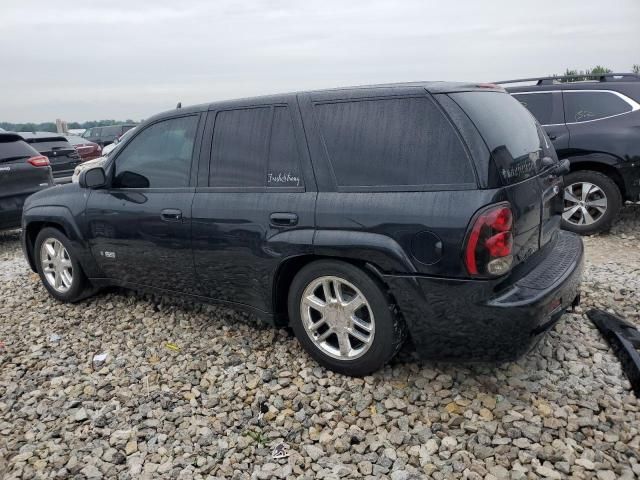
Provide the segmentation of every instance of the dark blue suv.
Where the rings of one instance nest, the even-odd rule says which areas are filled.
[[[290,326],[306,350],[323,365],[345,374],[365,375],[381,367],[393,357],[408,334],[424,358],[476,360],[506,360],[522,355],[578,298],[584,251],[579,236],[559,230],[562,207],[562,177],[569,165],[559,162],[546,134],[522,105],[497,86],[433,82],[348,88],[227,101],[174,110],[153,117],[140,126],[102,166],[83,171],[77,184],[63,186],[33,195],[24,206],[23,244],[26,257],[51,295],[62,301],[78,301],[101,287],[113,285],[173,294],[249,310],[279,326]]]

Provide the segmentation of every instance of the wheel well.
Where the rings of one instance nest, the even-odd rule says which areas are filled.
[[[38,234],[44,227],[49,227],[57,229],[63,233],[65,233],[63,227],[60,225],[55,223],[43,221],[35,221],[28,224],[24,233],[28,259],[31,268],[34,272],[36,271],[35,260],[33,255],[35,243]]]
[[[579,162],[572,165],[570,171],[571,173],[584,170],[592,170],[603,174],[611,178],[615,182],[619,189],[624,200],[626,196],[624,181],[616,169],[609,165],[597,162]]]
[[[348,258],[320,256],[316,255],[302,255],[285,260],[280,266],[275,276],[273,284],[273,301],[276,325],[283,326],[288,325],[287,314],[288,292],[294,278],[302,268],[312,262],[325,259],[329,260],[342,261],[358,267],[372,274],[376,280],[384,285],[384,282],[380,275],[380,273],[376,267],[366,262]]]

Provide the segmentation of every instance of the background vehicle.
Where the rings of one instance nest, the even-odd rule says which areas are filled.
[[[563,216],[563,228],[582,234],[590,234],[608,229],[615,218],[624,200],[635,202],[640,200],[640,91],[640,75],[623,72],[592,76],[593,80],[573,81],[586,75],[575,77],[560,76],[497,82],[504,84],[529,83],[536,82],[532,85],[507,87],[512,95],[528,108],[544,127],[553,143],[560,159],[569,159],[572,171],[565,177],[565,206]]]
[[[17,132],[21,137],[41,154],[48,157],[51,167],[53,178],[56,183],[67,183],[71,181],[71,177],[74,169],[82,160],[80,155],[64,136],[55,133],[47,132]]]
[[[121,137],[117,138],[110,144],[104,147],[102,151],[102,155],[106,156],[110,154],[116,147],[119,144],[123,141],[135,131],[136,127],[133,127],[125,132]]]
[[[53,185],[50,166],[47,158],[41,155],[17,134],[0,132],[0,230],[18,227],[20,226],[24,200],[33,193]]]
[[[80,175],[83,171],[95,167],[102,166],[106,163],[108,156],[102,156],[97,158],[84,162],[76,166],[71,179],[72,183],[78,183]]]
[[[135,124],[124,124],[122,125],[116,125],[100,127],[94,127],[87,130],[83,133],[82,137],[87,140],[96,143],[102,147],[104,147],[108,145],[128,131],[136,126]]]
[[[25,205],[23,243],[28,260],[54,298],[73,302],[108,284],[153,289],[248,309],[279,325],[289,324],[305,349],[322,364],[338,372],[361,376],[379,368],[395,356],[408,331],[419,353],[428,358],[478,360],[512,359],[522,354],[576,301],[582,270],[583,246],[579,236],[559,230],[562,207],[562,176],[569,162],[560,163],[545,133],[521,104],[496,86],[435,82],[351,88],[236,100],[173,110],[149,119],[99,167],[83,170],[78,182],[32,196]]]
[[[91,160],[102,156],[102,151],[101,147],[97,144],[89,141],[77,135],[66,135],[65,137],[69,142],[78,152],[83,162],[84,161]]]

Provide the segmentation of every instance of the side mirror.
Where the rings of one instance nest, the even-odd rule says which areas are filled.
[[[81,188],[97,189],[106,186],[106,173],[102,167],[95,167],[82,171],[79,177],[79,184]]]

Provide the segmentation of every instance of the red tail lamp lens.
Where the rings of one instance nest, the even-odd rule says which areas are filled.
[[[43,155],[38,155],[40,156],[34,156],[28,159],[27,162],[36,167],[50,166],[49,158]]]
[[[505,273],[510,267],[512,259],[513,237],[512,233],[513,217],[509,206],[501,204],[486,209],[478,216],[473,225],[467,239],[464,258],[468,272],[473,275],[487,274],[494,275]],[[498,269],[496,266],[494,260],[502,258]]]

